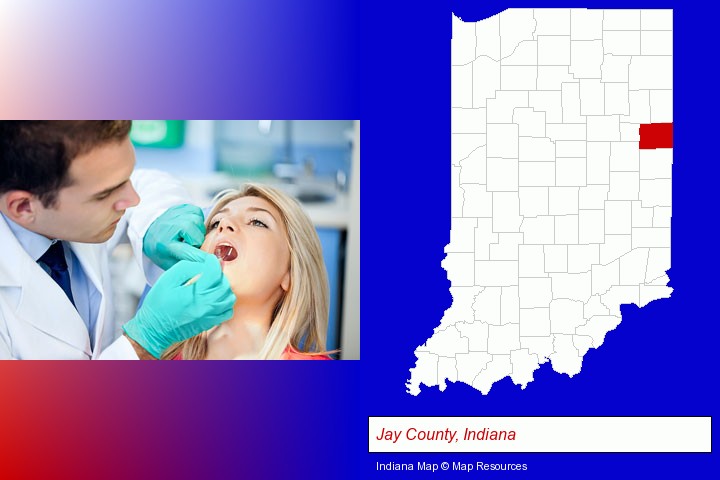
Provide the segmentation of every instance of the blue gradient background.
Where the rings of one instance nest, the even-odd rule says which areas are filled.
[[[0,5],[0,56],[4,78],[0,79],[0,104],[4,118],[96,118],[100,117],[224,119],[253,118],[334,119],[356,111],[360,100],[358,93],[358,24],[355,2],[323,2],[314,8],[311,3],[268,0],[261,2],[238,1],[136,0],[116,1],[66,0],[1,0]]]
[[[718,470],[717,454],[671,455],[461,455],[367,454],[368,415],[714,415],[717,411],[718,326],[715,281],[718,259],[713,237],[718,171],[712,139],[717,136],[714,115],[718,99],[708,62],[717,42],[718,7],[695,8],[688,2],[585,2],[597,8],[675,8],[675,142],[672,299],[624,309],[622,325],[608,335],[602,348],[585,356],[582,373],[571,380],[543,366],[524,392],[504,379],[485,397],[465,385],[453,384],[441,395],[435,387],[411,398],[403,386],[415,361],[413,350],[427,339],[451,302],[445,273],[440,266],[450,227],[450,58],[451,10],[469,21],[510,6],[539,7],[541,3],[496,4],[484,2],[296,2],[68,1],[0,1],[0,116],[4,118],[358,118],[362,120],[363,171],[362,360],[333,362],[0,362],[0,478],[279,478],[412,478],[425,473],[375,472],[375,462],[468,461],[528,463],[528,472],[486,474],[493,477],[554,478],[656,477],[706,478]],[[454,478],[466,475],[449,472],[433,478]],[[578,6],[565,1],[551,6]]]

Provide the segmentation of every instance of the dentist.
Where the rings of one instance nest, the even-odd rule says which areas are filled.
[[[198,250],[205,236],[203,216],[198,207],[187,205],[187,194],[177,180],[162,172],[134,170],[136,154],[129,139],[130,121],[0,121],[0,359],[156,359],[171,345],[208,330],[231,317],[235,298],[215,256]],[[154,285],[136,316],[120,328],[113,317],[109,257],[116,244],[128,240],[149,283]],[[186,285],[191,278],[198,280],[191,285]]]

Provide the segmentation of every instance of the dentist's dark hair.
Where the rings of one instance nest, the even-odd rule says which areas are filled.
[[[121,142],[128,136],[131,126],[131,120],[105,120],[103,121],[0,121],[0,195],[12,190],[24,190],[36,195],[47,209],[55,204],[59,190],[73,183],[69,175],[70,164],[77,157],[87,153],[97,147],[115,142]]]

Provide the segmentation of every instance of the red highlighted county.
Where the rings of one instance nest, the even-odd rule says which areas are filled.
[[[654,123],[650,124],[641,124],[639,131],[640,136],[639,149],[673,148],[673,140],[672,123]]]

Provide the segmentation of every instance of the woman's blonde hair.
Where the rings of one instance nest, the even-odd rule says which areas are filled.
[[[290,260],[289,270],[290,276],[289,287],[276,305],[268,334],[258,358],[263,359],[279,359],[288,346],[302,352],[311,353],[324,353],[325,349],[329,308],[329,289],[326,269],[324,264],[320,242],[316,231],[310,219],[296,200],[275,188],[264,185],[246,184],[239,190],[227,190],[219,193],[216,197],[213,208],[206,221],[206,227],[218,211],[231,201],[245,197],[258,197],[271,203],[280,213],[287,231]],[[174,358],[179,354],[185,359],[203,359],[207,357],[208,345],[207,331],[183,342],[173,345],[162,356],[163,360]]]

